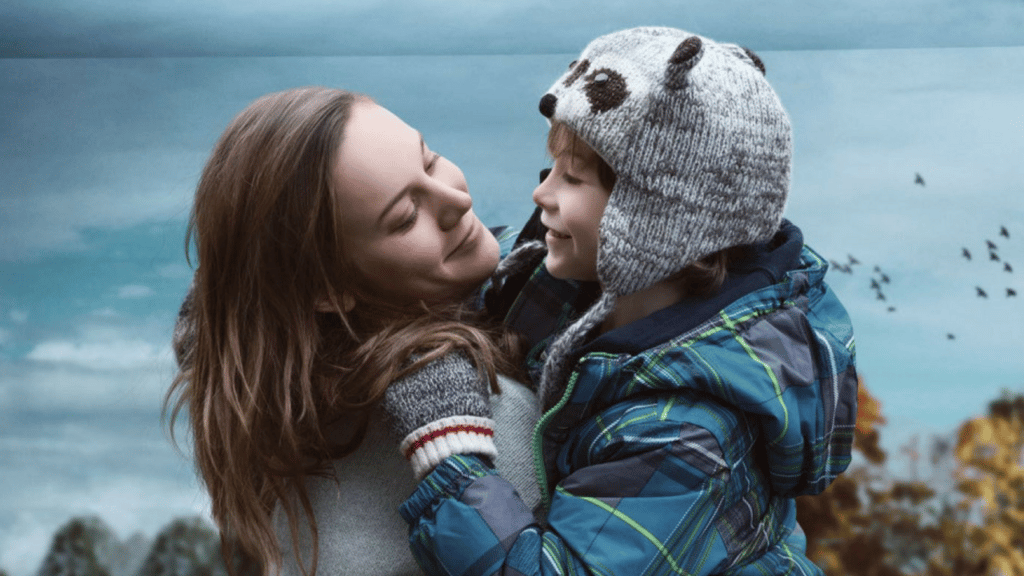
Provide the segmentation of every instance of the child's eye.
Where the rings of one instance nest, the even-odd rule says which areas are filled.
[[[582,183],[582,180],[566,172],[562,176],[565,182],[571,185],[578,185]]]

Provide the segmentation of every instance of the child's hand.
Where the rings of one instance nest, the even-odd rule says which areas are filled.
[[[494,423],[491,418],[487,383],[463,353],[458,352],[446,355],[427,364],[420,369],[394,382],[386,391],[383,404],[390,425],[402,440],[400,450],[410,462],[417,479],[421,479],[448,456],[456,454],[477,454],[494,458],[497,453],[493,440]]]

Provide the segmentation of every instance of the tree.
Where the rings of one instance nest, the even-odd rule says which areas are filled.
[[[966,536],[976,553],[986,559],[989,568],[987,573],[1011,576],[1024,576],[1024,477],[1024,397],[1004,391],[1003,396],[990,404],[988,415],[970,420],[961,427],[955,453],[960,463],[957,489],[967,497],[959,505],[973,517],[979,517],[980,521],[967,527]]]
[[[105,559],[117,541],[110,529],[99,517],[75,517],[58,530],[38,572],[38,576],[111,576]]]
[[[942,474],[932,475],[928,482],[916,479],[896,481],[883,467],[888,455],[879,447],[880,429],[885,423],[879,403],[860,380],[858,418],[853,447],[867,462],[851,468],[820,495],[798,498],[798,520],[808,536],[808,556],[830,575],[893,576],[907,574],[934,576],[1024,576],[1024,406],[1024,396],[1004,393],[1002,398],[991,403],[988,414],[965,422],[958,430],[955,448],[943,438],[932,439],[931,464],[942,473],[939,463],[955,457],[955,490],[941,489]]]

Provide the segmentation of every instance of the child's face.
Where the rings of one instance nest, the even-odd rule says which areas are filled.
[[[603,185],[599,179],[596,162],[588,162],[580,156],[566,153],[556,157],[552,171],[533,193],[533,200],[542,210],[541,222],[549,229],[545,239],[548,249],[546,264],[548,272],[557,278],[585,281],[597,281],[598,228],[612,190]]]

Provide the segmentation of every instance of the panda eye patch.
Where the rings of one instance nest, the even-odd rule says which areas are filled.
[[[591,106],[591,113],[597,113],[604,112],[615,108],[622,104],[630,94],[627,85],[626,79],[620,73],[608,68],[601,68],[596,70],[585,79],[584,91]]]

